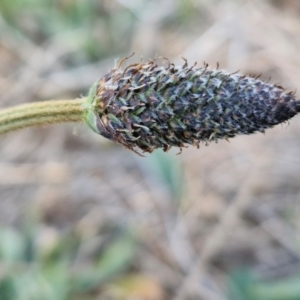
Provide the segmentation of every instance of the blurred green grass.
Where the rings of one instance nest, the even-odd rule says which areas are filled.
[[[24,0],[17,0],[13,2],[6,0],[0,1],[0,11],[2,16],[10,26],[18,30],[19,33],[29,38],[39,44],[45,42],[53,36],[58,35],[64,32],[72,32],[77,31],[77,36],[86,41],[83,46],[81,55],[86,55],[86,60],[91,61],[108,56],[124,52],[128,47],[130,40],[130,33],[135,19],[131,12],[125,9],[111,9],[108,1],[96,1],[98,0],[84,1],[79,0],[71,1],[67,0],[63,1],[32,0],[28,1]]]
[[[100,290],[108,283],[122,277],[133,264],[136,246],[136,240],[128,228],[117,229],[111,232],[110,240],[103,243],[99,242],[92,253],[83,253],[81,250],[84,240],[74,232],[62,233],[44,230],[39,224],[31,224],[26,230],[20,230],[9,228],[0,228],[0,262],[1,266],[0,287],[0,299],[7,300],[21,299],[28,300],[43,299],[47,300],[72,299],[78,295],[87,296]]]

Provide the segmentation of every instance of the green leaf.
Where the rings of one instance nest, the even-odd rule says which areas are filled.
[[[117,275],[118,275],[126,269],[133,260],[136,247],[136,241],[130,233],[126,232],[126,233],[110,244],[101,254],[95,266],[91,266],[88,270],[83,271],[74,278],[74,289],[84,291],[93,289]]]
[[[173,198],[179,201],[182,196],[184,184],[183,183],[183,168],[177,155],[171,152],[166,153],[159,149],[159,150],[154,151],[151,155],[146,158],[146,165],[147,169],[158,182],[162,182],[166,186]]]
[[[8,228],[0,230],[0,258],[2,261],[9,262],[14,262],[17,260],[23,259],[22,258],[25,250],[25,246],[24,239],[17,231],[11,228]]]

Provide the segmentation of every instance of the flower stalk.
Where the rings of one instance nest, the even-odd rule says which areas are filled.
[[[0,110],[0,134],[2,134],[28,127],[45,125],[58,123],[69,122],[82,122],[84,115],[85,111],[83,105],[83,99],[76,99],[74,100],[59,100],[39,102],[24,104],[16,106],[11,108],[7,108]]]

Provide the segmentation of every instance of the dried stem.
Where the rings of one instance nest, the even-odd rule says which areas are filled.
[[[59,123],[66,122],[79,122],[83,121],[84,115],[83,99],[76,99],[74,100],[60,100],[39,102],[20,105],[11,108],[7,108],[0,111],[0,134],[3,134],[12,131],[33,126],[39,126],[49,124]]]

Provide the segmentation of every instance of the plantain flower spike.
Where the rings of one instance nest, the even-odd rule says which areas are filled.
[[[155,60],[144,63],[131,64],[123,70],[122,67],[123,59],[119,65],[94,84],[87,98],[86,107],[87,113],[85,119],[86,123],[97,133],[134,151],[150,152],[161,147],[165,152],[173,146],[182,148],[189,144],[199,146],[201,141],[206,143],[231,138],[239,134],[251,134],[257,132],[263,132],[277,124],[287,121],[300,111],[300,100],[295,99],[295,92],[285,92],[281,86],[273,85],[252,77],[216,69],[210,70],[207,64],[200,68],[195,65],[189,67],[186,61],[182,66],[177,66],[167,61],[166,66],[159,66]]]

